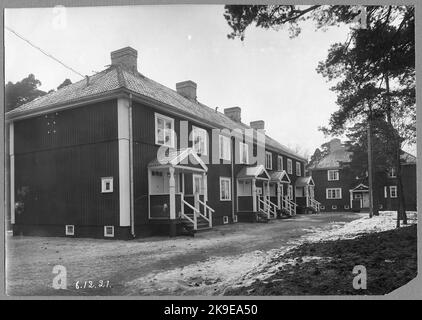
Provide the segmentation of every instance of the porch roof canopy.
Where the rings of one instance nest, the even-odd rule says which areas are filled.
[[[280,171],[274,171],[270,173],[270,181],[275,182],[287,183],[291,183],[291,181],[286,171],[284,170]]]
[[[252,179],[252,178],[264,180],[269,180],[270,176],[263,165],[259,165],[255,166],[243,167],[240,171],[237,176],[238,179]]]
[[[296,181],[295,185],[298,187],[315,186],[315,184],[311,176],[307,176],[309,177],[299,177]]]
[[[169,150],[168,154],[162,155],[157,155],[157,158],[151,161],[148,165],[149,168],[164,168],[173,167],[183,169],[193,169],[206,172],[208,168],[203,161],[192,148],[185,148],[178,150]],[[196,160],[196,164],[189,163],[189,158],[191,155],[195,162]],[[186,162],[182,163],[186,158]]]
[[[352,192],[364,192],[369,191],[369,187],[365,185],[362,183],[361,183],[353,189],[349,190]]]

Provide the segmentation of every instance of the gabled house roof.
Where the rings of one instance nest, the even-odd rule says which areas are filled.
[[[119,65],[111,65],[110,67],[83,80],[69,85],[34,100],[9,111],[6,115],[7,120],[18,119],[69,107],[69,105],[75,105],[117,96],[123,92],[131,94],[136,98],[140,99],[144,102],[156,105],[157,103],[170,113],[176,113],[189,116],[203,123],[207,123],[209,127],[235,129],[251,129],[251,127],[243,123],[234,121],[222,113],[199,102],[188,99],[184,97],[177,92],[148,78],[142,74],[136,71],[130,70]],[[266,135],[266,147],[275,151],[285,154],[302,161],[306,161],[306,159],[270,137]]]
[[[334,139],[330,141],[330,146],[331,152],[311,167],[310,166],[309,170],[318,170],[337,169],[341,168],[342,163],[346,163],[351,162],[351,160],[353,153],[349,151],[347,151],[347,147],[341,143],[339,139]],[[404,151],[401,156],[402,164],[412,164],[416,163],[416,157]]]

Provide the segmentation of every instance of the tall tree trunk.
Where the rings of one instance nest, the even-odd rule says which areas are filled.
[[[393,163],[395,164],[397,180],[397,194],[399,203],[397,213],[397,227],[400,227],[400,220],[403,220],[403,224],[407,224],[407,217],[405,209],[405,197],[403,189],[402,177],[401,170],[401,139],[398,130],[395,129],[392,123],[392,110],[391,106],[390,95],[389,76],[387,70],[385,74],[387,100],[387,120],[391,127],[394,133],[395,139],[394,143],[395,149],[395,155]]]
[[[374,191],[373,178],[373,173],[372,152],[372,109],[370,105],[369,106],[368,126],[367,131],[367,136],[368,164],[368,176],[369,198],[369,217],[372,218],[374,214],[374,194],[373,189]]]

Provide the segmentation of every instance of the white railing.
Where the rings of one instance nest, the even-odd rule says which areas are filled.
[[[216,211],[213,209],[204,202],[199,199],[197,201],[203,206],[204,210],[204,214],[202,214],[199,210],[199,215],[200,215],[209,223],[209,227],[212,228],[212,214]]]
[[[277,213],[278,205],[277,205],[270,201],[270,199],[267,199],[267,207],[269,211],[270,215],[272,215],[272,218],[277,218]]]
[[[267,214],[268,219],[270,219],[270,213],[268,209],[267,202],[263,200],[262,199],[261,197],[257,197],[258,199],[257,206],[258,204],[258,211],[261,211]],[[261,209],[261,204],[263,205]]]
[[[286,196],[283,196],[282,199],[282,208],[288,211],[290,215],[295,215],[296,213],[297,204],[291,200]]]
[[[309,206],[313,208],[318,212],[320,211],[320,207],[321,203],[315,200],[316,199],[309,198]]]
[[[197,230],[197,214],[200,214],[199,210],[186,201],[182,198],[182,208],[185,205],[192,209],[193,211],[193,219],[192,219],[187,215],[184,212],[184,210],[182,210],[181,214],[181,218],[186,219],[192,223],[194,227],[194,230]]]

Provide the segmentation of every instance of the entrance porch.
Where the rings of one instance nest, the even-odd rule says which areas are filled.
[[[197,154],[190,148],[180,150],[171,152],[166,158],[165,164],[156,159],[149,163],[148,168],[148,202],[149,218],[150,222],[155,223],[170,224],[170,234],[173,235],[180,233],[182,227],[188,231],[195,231],[205,229],[212,228],[212,217],[214,210],[207,204],[208,198],[207,172],[208,168]]]
[[[314,192],[315,184],[311,176],[306,177],[301,177],[296,180],[295,189],[296,187],[296,201],[299,206],[305,211],[310,210],[315,212],[319,212],[321,203],[315,200],[314,196]]]

